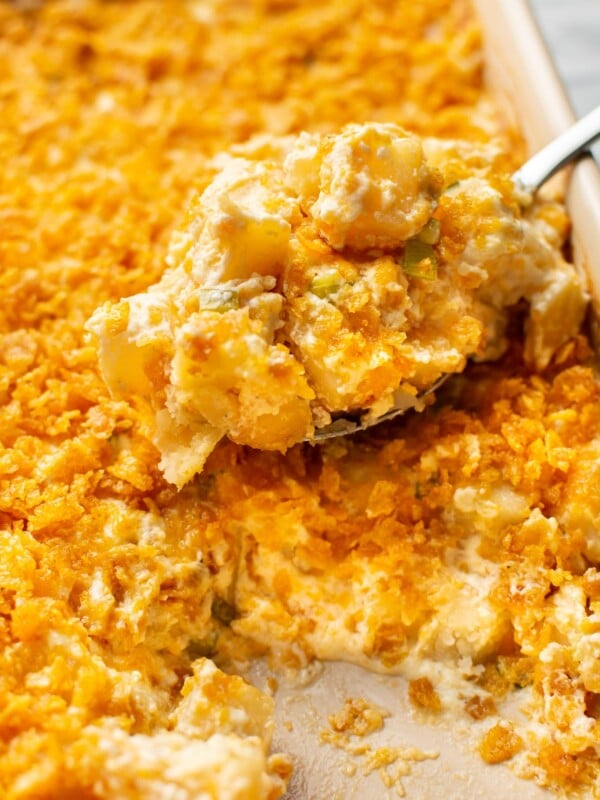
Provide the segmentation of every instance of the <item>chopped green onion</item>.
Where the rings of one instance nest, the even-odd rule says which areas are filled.
[[[454,189],[455,188],[460,184],[460,180],[456,180],[448,185],[448,186],[442,191],[447,192]]]
[[[217,311],[222,312],[238,308],[239,306],[239,299],[237,291],[226,289],[208,289],[200,291],[199,301],[201,309]]]
[[[186,652],[191,661],[203,657],[209,657],[213,655],[218,638],[218,633],[215,631],[210,631],[208,635],[200,639],[190,639],[186,648]]]
[[[437,277],[437,259],[432,245],[422,241],[417,238],[412,238],[406,241],[402,265],[405,274],[425,280],[435,280]]]
[[[211,616],[225,625],[229,625],[236,618],[236,611],[233,606],[222,598],[216,596],[213,601],[211,608]]]
[[[309,291],[323,299],[329,295],[339,290],[343,284],[342,278],[336,270],[331,270],[315,276],[312,280],[309,286]]]
[[[441,226],[438,219],[432,218],[427,223],[417,235],[416,238],[422,242],[433,246],[439,242],[441,230]]]

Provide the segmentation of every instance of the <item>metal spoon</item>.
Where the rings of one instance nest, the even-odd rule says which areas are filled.
[[[551,177],[562,168],[583,154],[587,153],[590,145],[600,137],[600,105],[575,123],[532,157],[518,170],[512,176],[513,183],[520,189],[533,194]],[[396,407],[377,417],[364,419],[366,412],[357,411],[354,415],[337,418],[329,425],[316,429],[309,441],[318,441],[354,433],[399,416],[410,410],[423,407],[425,399],[440,387],[451,376],[447,374],[440,377],[431,387],[417,395],[410,404]]]

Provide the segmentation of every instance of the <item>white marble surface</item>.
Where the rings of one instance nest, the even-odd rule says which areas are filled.
[[[578,114],[584,113],[600,103],[600,0],[529,0],[554,58],[559,72],[568,89],[573,105]]]
[[[600,0],[529,0],[540,27],[570,98],[574,110],[579,117],[600,104]],[[600,164],[600,145],[596,145],[593,152]]]

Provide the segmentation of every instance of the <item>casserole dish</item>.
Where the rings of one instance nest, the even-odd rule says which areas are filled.
[[[52,3],[0,3],[1,98],[0,287],[0,523],[0,794],[10,800],[46,798],[272,800],[283,795],[289,771],[285,754],[271,752],[271,738],[297,762],[289,793],[292,798],[464,795],[541,796],[532,781],[523,787],[503,765],[485,767],[470,749],[482,746],[489,763],[517,759],[522,741],[495,713],[510,714],[505,694],[547,699],[554,714],[571,691],[583,739],[572,741],[564,721],[534,730],[529,751],[545,757],[540,769],[566,782],[585,766],[600,701],[594,662],[593,604],[600,628],[600,570],[585,573],[582,552],[589,546],[592,564],[600,564],[600,521],[582,542],[580,508],[594,510],[600,426],[600,393],[582,336],[566,342],[558,368],[534,375],[511,351],[494,367],[472,365],[453,385],[465,394],[395,427],[320,447],[298,446],[287,456],[219,443],[204,472],[178,489],[164,476],[141,409],[146,382],[165,375],[165,362],[149,349],[138,370],[121,351],[115,356],[124,378],[141,379],[142,393],[125,399],[110,394],[99,371],[98,350],[84,327],[101,303],[139,295],[164,274],[169,239],[193,193],[205,189],[227,147],[269,151],[273,137],[307,130],[327,134],[350,122],[396,120],[424,135],[465,136],[472,164],[471,139],[491,146],[493,157],[515,169],[521,146],[481,89],[481,49],[468,0],[376,0],[206,0],[177,4],[57,0]],[[532,209],[552,256],[560,260],[568,220],[561,206],[540,200]],[[575,631],[588,686],[573,685],[551,646]],[[490,81],[501,93],[511,70],[490,53]],[[592,269],[593,247],[578,224],[576,243],[582,268]],[[482,237],[504,256],[496,211]],[[184,417],[168,443],[177,459],[187,429]],[[142,303],[139,333],[164,316]],[[261,693],[235,674],[244,655]],[[524,7],[504,5],[523,39]],[[557,526],[562,490],[568,498],[564,531]],[[131,321],[125,312],[109,319],[115,334]],[[213,319],[241,297],[218,298]],[[278,672],[270,676],[256,659],[267,653]],[[578,618],[558,613],[573,599]],[[511,32],[504,50],[518,61]],[[197,338],[201,360],[213,345]],[[390,673],[401,668],[412,679],[408,684]],[[508,242],[526,239],[515,224]],[[449,715],[434,724],[435,712],[445,705]],[[494,37],[505,17],[488,22]],[[277,727],[273,724],[271,692],[277,700]],[[534,33],[523,43],[531,60]],[[506,148],[486,141],[497,132]],[[445,187],[460,186],[460,170]],[[386,262],[399,278],[401,263]],[[586,461],[579,443],[588,434]]]
[[[401,678],[378,675],[349,664],[329,663],[308,687],[281,686],[276,693],[276,724],[275,747],[294,754],[295,769],[287,796],[291,800],[315,800],[326,797],[361,800],[370,797],[396,796],[396,790],[418,800],[442,795],[450,800],[481,797],[503,800],[512,795],[527,800],[547,800],[556,795],[528,781],[519,780],[505,765],[485,765],[475,750],[475,741],[465,723],[454,726],[449,722],[429,724],[417,719],[407,700],[407,682]],[[475,7],[482,27],[485,56],[485,81],[510,122],[524,134],[529,154],[533,154],[575,121],[575,117],[527,0],[475,0]],[[336,712],[348,697],[364,697],[391,712],[383,732],[373,737],[374,746],[383,748],[401,745],[438,757],[400,761],[407,774],[394,789],[384,789],[380,774],[361,774],[365,761],[319,743],[319,735],[327,725],[327,715]],[[592,159],[588,157],[574,167],[556,176],[544,190],[560,195],[565,192],[573,227],[571,237],[576,265],[587,274],[594,312],[591,321],[592,334],[596,338],[596,316],[600,294],[600,251],[597,246],[600,228],[600,172]],[[254,668],[253,680],[264,678],[264,669]]]

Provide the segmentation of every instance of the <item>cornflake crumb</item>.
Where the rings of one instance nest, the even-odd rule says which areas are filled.
[[[481,720],[496,713],[496,706],[493,699],[490,697],[483,697],[479,695],[474,695],[466,699],[464,705],[465,710],[474,720]]]
[[[348,698],[340,711],[328,717],[330,728],[320,732],[321,743],[327,743],[347,753],[355,759],[360,759],[360,768],[362,776],[367,776],[376,770],[386,789],[394,789],[398,797],[405,797],[405,790],[401,780],[412,773],[412,764],[425,760],[438,758],[439,753],[431,751],[423,751],[417,748],[400,746],[386,746],[374,747],[366,742],[353,740],[353,737],[363,738],[384,728],[384,720],[391,715],[387,710],[370,703],[363,698]],[[342,767],[343,774],[353,778],[358,769],[357,763],[347,762]]]
[[[488,730],[484,736],[479,746],[479,752],[484,761],[489,764],[498,764],[511,759],[515,755],[523,748],[523,740],[514,730],[513,725],[505,721],[501,721]]]
[[[338,732],[347,732],[356,736],[363,737],[384,727],[384,719],[390,715],[387,710],[371,704],[362,698],[350,698],[345,701],[343,708],[338,712],[329,716],[329,723],[332,730]]]
[[[426,677],[421,677],[413,680],[409,682],[408,693],[411,703],[417,708],[437,713],[442,710],[442,705],[441,700],[430,680]]]

